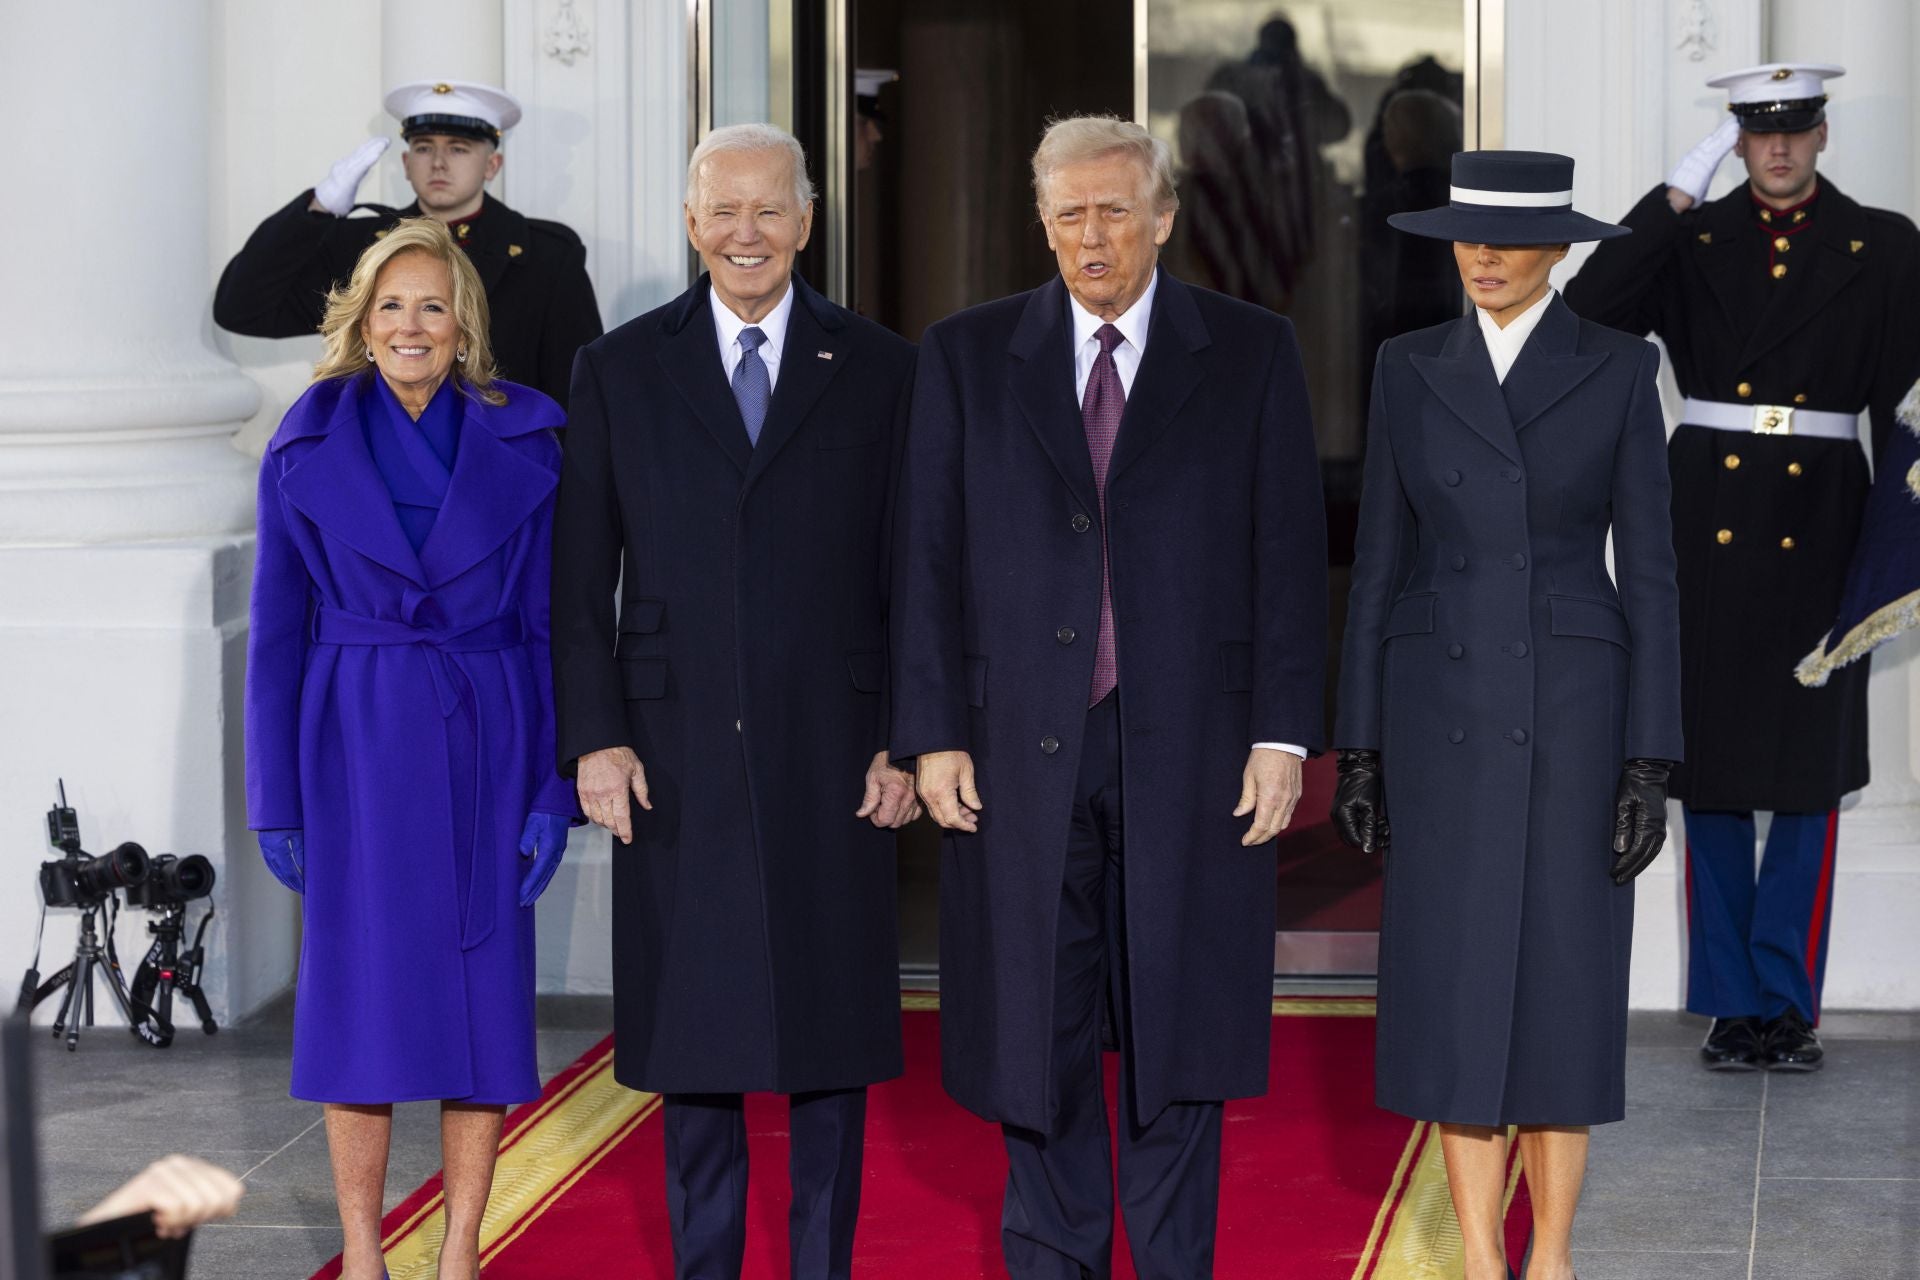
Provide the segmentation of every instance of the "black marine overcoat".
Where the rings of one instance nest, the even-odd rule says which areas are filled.
[[[1656,350],[1644,341],[1579,319],[1555,298],[1501,385],[1473,316],[1387,341],[1376,367],[1335,743],[1382,752],[1390,835],[1380,953],[1377,1102],[1418,1119],[1473,1124],[1592,1124],[1621,1118],[1633,890],[1610,881],[1613,797],[1626,758],[1680,759],[1678,619]]]
[[[705,278],[675,301],[619,327],[580,353],[555,521],[552,639],[560,769],[570,775],[584,753],[629,745],[647,769],[653,810],[634,809],[633,845],[614,845],[614,959],[617,1079],[654,1092],[804,1091],[870,1084],[901,1071],[893,834],[856,817],[868,764],[884,745],[886,527],[895,427],[914,356],[906,341],[826,300],[798,279],[774,394],[758,444],[752,446],[725,378]]]

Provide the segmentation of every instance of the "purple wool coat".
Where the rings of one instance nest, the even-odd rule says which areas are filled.
[[[529,810],[575,814],[573,786],[556,772],[547,624],[552,504],[560,462],[558,404],[532,388],[499,382],[509,402],[497,408],[463,397],[459,443],[443,507],[417,554],[408,542],[368,447],[361,411],[376,388],[366,375],[314,384],[289,411],[262,460],[246,693],[246,765],[250,827],[303,829],[306,847],[304,929],[295,1014],[292,1095],[316,1101],[366,1104],[442,1098],[500,1105],[535,1098],[533,911],[518,906],[519,835]]]

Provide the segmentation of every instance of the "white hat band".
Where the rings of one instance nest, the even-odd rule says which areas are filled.
[[[1452,202],[1491,206],[1542,208],[1571,206],[1573,192],[1569,190],[1554,192],[1523,192],[1471,189],[1454,186],[1449,188]]]

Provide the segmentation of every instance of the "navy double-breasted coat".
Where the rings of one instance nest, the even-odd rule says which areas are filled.
[[[1172,1101],[1254,1096],[1266,1090],[1276,875],[1273,846],[1241,847],[1249,819],[1231,817],[1252,742],[1321,743],[1327,584],[1325,520],[1302,364],[1288,320],[1160,274],[1143,355],[1109,463],[1106,504],[1122,732],[1127,937],[1137,1110],[1152,1117]],[[920,349],[899,495],[893,600],[893,750],[897,758],[950,749],[970,750],[984,806],[977,833],[945,833],[940,884],[943,1078],[950,1095],[983,1117],[1046,1132],[1059,1103],[1049,1088],[1056,922],[1100,616],[1102,523],[1075,382],[1067,292],[1058,278],[1037,290],[970,309],[930,327]]]
[[[1613,797],[1626,758],[1681,759],[1677,599],[1656,349],[1642,340],[1579,319],[1556,296],[1501,384],[1473,316],[1395,338],[1382,347],[1376,369],[1335,742],[1381,751],[1390,830],[1380,954],[1377,1102],[1418,1119],[1475,1124],[1589,1124],[1621,1119],[1633,889],[1610,881]]]
[[[674,302],[625,324],[583,349],[577,361],[554,535],[553,653],[560,767],[571,774],[580,756],[605,747],[630,746],[647,770],[653,810],[633,809],[633,845],[613,849],[616,1076],[624,1085],[659,1092],[802,1091],[865,1085],[901,1071],[893,834],[856,817],[870,760],[884,747],[886,519],[897,422],[914,357],[909,343],[821,297],[797,277],[778,378],[757,446],[751,443],[724,373],[705,278]]]

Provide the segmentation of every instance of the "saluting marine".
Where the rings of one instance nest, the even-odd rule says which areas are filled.
[[[364,250],[403,217],[429,216],[446,223],[482,277],[492,316],[491,341],[498,375],[535,387],[565,406],[576,350],[603,332],[580,237],[563,223],[526,217],[487,194],[484,188],[502,169],[501,142],[523,114],[518,102],[502,90],[472,83],[443,81],[406,84],[387,94],[384,107],[402,123],[403,166],[417,202],[403,209],[355,202],[358,187],[391,143],[387,138],[371,138],[333,166],[326,178],[264,221],[224,270],[214,298],[214,321],[229,331],[259,338],[295,337],[317,332],[330,288],[349,277]],[[362,208],[375,216],[349,217]]]
[[[1814,1070],[1822,1060],[1816,1025],[1827,950],[1839,801],[1868,782],[1866,661],[1834,671],[1823,688],[1795,681],[1795,666],[1826,634],[1837,614],[1869,484],[1857,415],[1870,410],[1876,453],[1883,453],[1899,400],[1920,370],[1920,332],[1911,303],[1920,290],[1920,232],[1901,214],[1862,207],[1815,171],[1828,139],[1824,83],[1843,68],[1818,64],[1769,64],[1709,80],[1729,92],[1731,117],[1625,216],[1633,236],[1603,243],[1564,293],[1583,317],[1664,340],[1686,407],[1669,446],[1683,644],[1682,710],[1688,759],[1673,774],[1673,793],[1684,801],[1689,861],[1689,1009],[1716,1019],[1701,1052],[1708,1068]],[[1744,160],[1750,181],[1721,199],[1701,203],[1714,171],[1730,149]],[[1773,812],[1762,868],[1755,878],[1755,810]]]

